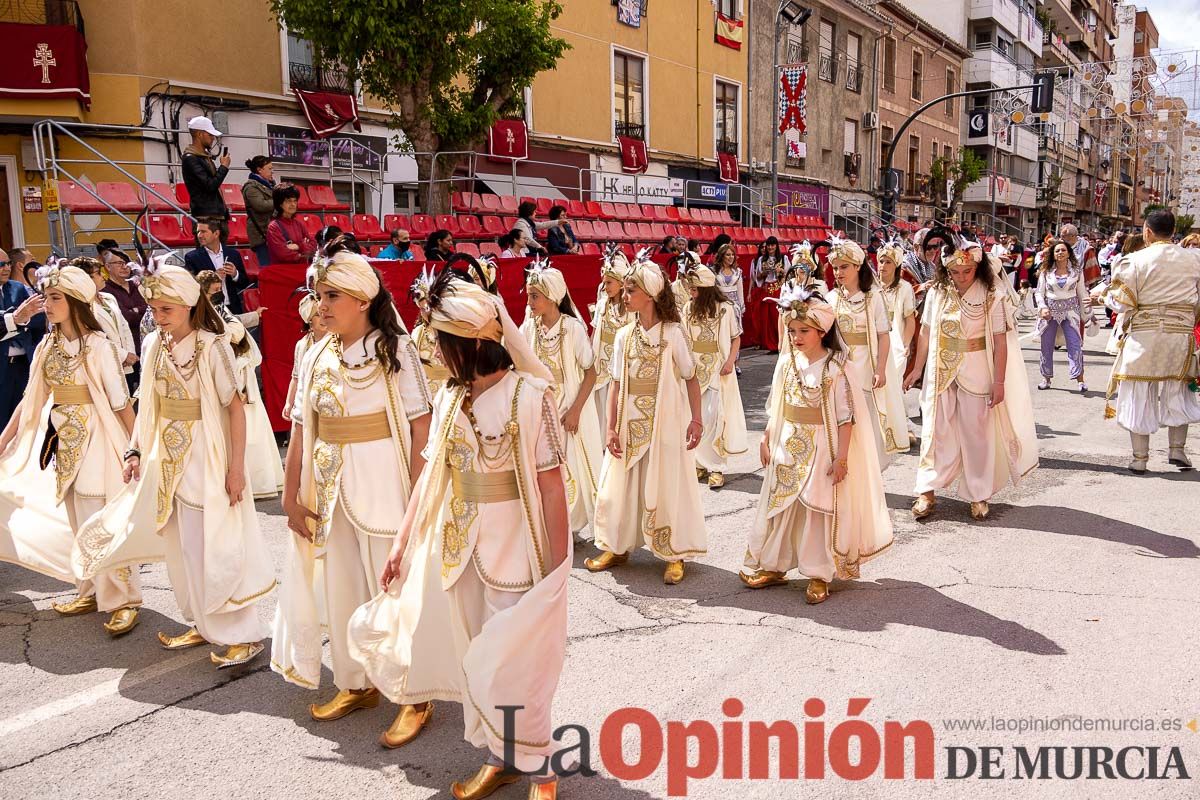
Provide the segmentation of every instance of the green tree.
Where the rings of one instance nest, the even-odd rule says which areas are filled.
[[[339,64],[392,114],[389,125],[403,132],[411,152],[419,154],[476,150],[497,118],[521,109],[523,92],[539,73],[552,68],[570,45],[551,33],[550,24],[563,10],[555,0],[335,0],[270,0],[272,11],[289,32],[312,42],[315,56],[324,63]],[[435,170],[441,179],[455,167],[456,155],[435,164],[430,155],[416,157],[419,181],[428,181]],[[446,213],[449,209],[450,183],[437,183],[427,213]]]
[[[1176,231],[1177,235],[1184,236],[1190,233],[1195,224],[1195,217],[1191,214],[1181,214],[1176,216]]]
[[[956,217],[966,188],[983,176],[987,165],[985,160],[968,147],[960,147],[956,157],[949,159],[942,157],[936,158],[931,165],[930,179],[939,214],[943,219]],[[946,197],[947,181],[950,181],[950,198]]]

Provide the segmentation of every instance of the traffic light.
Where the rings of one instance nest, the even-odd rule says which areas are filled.
[[[1038,114],[1053,112],[1053,100],[1055,75],[1051,72],[1044,72],[1035,76],[1034,85],[1030,109],[1032,113]]]

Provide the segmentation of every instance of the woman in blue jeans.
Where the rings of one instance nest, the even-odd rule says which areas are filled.
[[[1038,386],[1041,391],[1050,388],[1053,375],[1053,359],[1055,347],[1061,337],[1066,346],[1071,380],[1078,381],[1079,392],[1086,392],[1082,346],[1082,336],[1085,325],[1095,325],[1091,303],[1083,274],[1072,248],[1063,241],[1053,239],[1047,247],[1042,262],[1035,296],[1039,314],[1038,330],[1041,337],[1040,368],[1042,379]]]

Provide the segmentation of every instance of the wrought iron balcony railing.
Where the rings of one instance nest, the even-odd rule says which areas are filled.
[[[617,119],[614,124],[615,135],[644,140],[645,136],[644,131],[644,123],[639,123],[625,122]]]
[[[310,64],[289,62],[289,84],[291,88],[312,91],[327,91],[351,94],[355,91],[346,69],[320,64]]]
[[[36,25],[68,25],[76,28],[82,36],[84,32],[83,18],[76,0],[0,0],[0,22]]]

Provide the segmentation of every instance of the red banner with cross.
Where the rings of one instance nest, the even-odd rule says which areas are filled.
[[[617,136],[618,144],[621,151],[622,169],[624,173],[634,174],[646,172],[649,164],[646,144],[644,140],[626,136]]]
[[[806,91],[807,69],[805,65],[785,65],[780,68],[779,125],[778,132],[783,133],[790,129],[794,129],[802,133],[806,131]]]
[[[739,183],[739,169],[737,156],[734,154],[718,152],[718,161],[719,173],[721,181],[729,183]]]
[[[528,134],[525,122],[519,119],[502,119],[496,121],[489,131],[488,138],[488,159],[492,161],[507,162],[528,159]]]
[[[362,130],[358,114],[357,100],[351,94],[312,91],[295,89],[294,93],[316,138],[326,138],[340,130],[347,124],[352,124],[357,131]]]
[[[74,27],[67,25],[31,25],[0,22],[0,97],[26,99],[76,99],[86,108],[90,108],[91,100],[89,75],[86,57],[86,42],[82,34]]]

